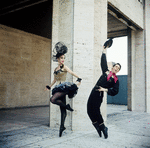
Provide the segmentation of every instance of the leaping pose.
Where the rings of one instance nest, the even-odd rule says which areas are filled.
[[[100,107],[103,100],[103,96],[104,92],[107,92],[108,95],[115,96],[119,91],[119,82],[117,77],[116,74],[117,73],[120,71],[121,67],[122,66],[118,63],[114,64],[111,71],[108,70],[107,62],[106,57],[106,49],[110,47],[112,44],[112,39],[111,39],[106,42],[105,43],[103,47],[103,52],[101,58],[101,64],[102,74],[96,84],[92,90],[88,100],[87,107],[87,112],[93,124],[93,125],[96,129],[100,137],[102,136],[101,133],[102,131],[106,140],[107,137],[108,139],[108,128],[104,125],[104,121],[100,111]]]
[[[56,83],[56,85],[52,90],[52,97],[50,98],[50,102],[59,106],[60,106],[61,116],[61,123],[59,133],[59,137],[63,136],[62,135],[62,132],[66,129],[64,125],[65,123],[65,119],[67,114],[66,110],[73,111],[73,110],[69,104],[66,105],[66,96],[67,94],[69,98],[73,98],[77,93],[78,87],[81,83],[81,80],[83,79],[80,78],[72,71],[65,65],[64,64],[65,58],[65,54],[67,51],[68,50],[66,46],[62,42],[58,42],[55,46],[55,47],[57,53],[55,56],[58,62],[58,66],[55,68],[54,73],[54,79],[51,84],[46,86],[46,88],[50,90],[52,86]],[[77,78],[77,84],[69,82],[66,82],[66,77],[68,71],[69,73]]]

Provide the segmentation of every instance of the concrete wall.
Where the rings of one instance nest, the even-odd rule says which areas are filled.
[[[150,0],[145,0],[145,30],[146,34],[145,35],[146,51],[146,90],[147,88],[146,93],[147,93],[146,100],[146,109],[149,114],[150,112],[150,76],[149,78],[150,72],[150,57],[149,59],[150,55],[150,34],[149,36],[150,30]]]
[[[93,86],[93,82],[94,78],[93,76],[94,66],[94,58],[93,60],[94,54],[94,39],[93,41],[94,35],[94,1],[92,0],[85,0],[79,1],[81,0],[77,0],[75,1],[74,10],[74,60],[73,64],[74,63],[73,67],[74,71],[76,71],[83,80],[81,85],[77,96],[73,101],[73,105],[76,110],[73,114],[73,125],[72,125],[74,130],[87,130],[91,128],[91,122],[88,117],[87,112],[87,101]]]
[[[127,88],[128,90],[127,85],[127,77],[129,76],[125,75],[119,75],[117,76],[119,80],[119,93],[115,96],[113,96],[107,95],[107,104],[116,104],[123,105],[127,105]]]
[[[43,91],[45,87],[45,85],[50,83],[50,60],[51,44],[51,40],[15,29],[2,25],[0,25],[0,108],[9,108],[16,107],[31,106],[44,105],[48,105],[48,101],[49,95]]]
[[[108,17],[107,8],[107,0],[94,0],[94,40],[94,55],[93,60],[94,58],[93,69],[94,67],[93,73],[93,77],[94,79],[93,84],[95,85],[97,81],[101,75],[102,73],[100,65],[100,58],[102,53],[103,47],[104,42],[107,40],[107,26],[108,22],[107,17]],[[107,116],[107,95],[108,94],[104,93],[104,96],[100,111],[101,111],[102,115],[104,119],[105,124],[106,124]]]
[[[99,78],[101,74],[100,62],[100,58],[102,53],[102,46],[105,41],[106,41],[107,37],[107,1],[105,0],[85,0],[79,1],[81,0],[77,0],[75,1],[74,10],[74,45],[73,70],[83,79],[77,96],[74,100],[73,105],[76,110],[73,114],[73,130],[88,130],[92,128],[93,129],[92,123],[87,114],[87,101],[93,87]],[[106,121],[106,94],[105,96],[102,104],[101,111],[103,116],[105,121]],[[86,123],[86,127],[85,125],[84,123]]]
[[[131,0],[133,1],[125,0],[127,1],[119,0],[120,1],[114,0],[108,0],[108,4],[112,6],[121,13],[127,18],[139,27],[142,30],[135,30],[135,31],[128,29],[128,31],[129,37],[128,35],[129,40],[128,42],[129,46],[128,57],[129,61],[128,69],[129,67],[128,84],[128,109],[134,111],[150,112],[149,109],[150,100],[149,97],[149,77],[148,79],[149,71],[149,43],[148,38],[149,40],[149,9],[150,1],[148,0],[143,1],[143,3],[142,3],[137,0]],[[145,11],[144,9],[145,6]]]
[[[131,92],[132,96],[131,97],[131,110],[136,111],[142,111],[142,112],[146,111],[146,102],[145,97],[146,99],[145,88],[145,62],[144,45],[144,31],[132,31],[131,34],[131,54],[132,58],[131,65],[132,70],[131,87]]]
[[[137,0],[108,0],[108,2],[114,6],[122,12],[122,14],[123,14],[129,18],[129,19],[142,28],[144,28],[143,15],[143,5]]]

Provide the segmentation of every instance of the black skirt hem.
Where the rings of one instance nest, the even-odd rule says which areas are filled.
[[[53,95],[58,92],[65,92],[68,96],[70,98],[76,97],[74,96],[77,94],[78,88],[76,84],[74,83],[68,82],[64,82],[60,84],[55,86],[52,91],[52,95]]]

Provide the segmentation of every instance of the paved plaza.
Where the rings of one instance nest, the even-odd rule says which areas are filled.
[[[100,138],[96,132],[94,128],[90,131],[74,131],[66,130],[63,134],[61,138],[58,135],[60,129],[53,129],[48,127],[49,121],[49,107],[42,107],[30,108],[7,110],[0,110],[0,147],[4,148],[11,147],[15,148],[19,147],[24,148],[36,148],[40,147],[40,148],[44,147],[51,148],[150,148],[150,114],[146,113],[136,112],[127,111],[127,106],[121,105],[107,105],[107,124],[109,131],[109,135],[108,139],[104,139],[104,137]],[[84,122],[80,124],[85,124]]]

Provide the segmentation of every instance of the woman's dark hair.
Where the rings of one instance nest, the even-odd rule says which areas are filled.
[[[58,42],[57,44],[56,42],[53,52],[57,55],[53,55],[53,56],[56,62],[57,58],[58,58],[63,55],[67,53],[68,49],[66,45],[62,42]],[[54,50],[55,50],[55,51],[54,52]]]
[[[114,67],[115,65],[119,65],[120,66],[120,70],[121,70],[121,66],[120,63],[116,63],[112,66]]]
[[[65,54],[61,53],[57,53],[56,55],[56,59]]]

